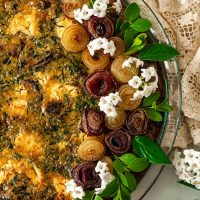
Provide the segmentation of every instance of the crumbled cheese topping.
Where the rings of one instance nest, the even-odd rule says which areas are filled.
[[[138,76],[133,76],[131,80],[129,80],[128,84],[135,89],[137,89],[133,96],[132,100],[136,100],[141,99],[144,97],[148,97],[149,96],[154,92],[155,92],[158,87],[158,76],[156,70],[152,65],[151,67],[150,67],[146,69],[141,69],[142,72],[140,77]],[[151,81],[152,77],[155,80]]]
[[[122,9],[122,4],[120,0],[116,0],[118,1],[114,2],[112,7],[119,15]]]
[[[184,158],[182,155],[181,157],[181,152],[176,151],[174,154],[173,164],[176,169],[176,174],[178,175],[179,179],[184,181],[195,186],[198,189],[200,189],[200,152],[192,149],[187,149],[183,151]]]
[[[144,63],[144,62],[139,59],[134,57],[131,57],[125,60],[124,61],[122,65],[122,68],[130,68],[134,65],[136,68],[143,67]]]
[[[107,96],[103,97],[100,98],[100,101],[98,105],[99,105],[101,111],[103,111],[108,117],[112,117],[115,118],[117,116],[116,107],[118,103],[122,101],[121,97],[119,96],[119,92],[115,92],[117,93],[111,93]]]
[[[106,186],[113,181],[115,177],[109,172],[109,169],[106,162],[99,161],[96,166],[95,170],[99,175],[101,179],[101,187],[99,188],[95,188],[95,192],[96,194],[100,194],[104,191],[102,190],[105,190]]]
[[[104,49],[104,54],[108,54],[107,53],[111,55],[112,56],[113,56],[116,50],[116,45],[115,47],[114,41],[111,40],[110,42],[108,39],[99,37],[100,38],[97,38],[91,41],[90,42],[87,47],[88,47],[88,49],[91,55],[94,56],[96,50]]]
[[[70,192],[73,198],[75,199],[79,198],[77,199],[83,199],[83,198],[85,195],[85,193],[82,186],[78,186],[75,182],[73,178],[72,180],[71,180],[66,183],[65,184],[67,192]]]

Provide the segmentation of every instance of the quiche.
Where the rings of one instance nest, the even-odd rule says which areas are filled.
[[[135,158],[137,151],[133,150],[132,145],[139,137],[152,142],[156,140],[161,127],[163,114],[158,113],[172,110],[167,100],[163,101],[165,95],[163,78],[161,68],[158,62],[142,60],[138,52],[151,42],[149,31],[151,24],[147,19],[141,18],[138,11],[139,7],[135,4],[126,9],[119,0],[115,1],[101,0],[91,1],[76,0],[0,0],[0,7],[0,199],[31,199],[35,200],[46,199],[87,199],[88,192],[93,195],[90,199],[109,197],[103,192],[108,185],[119,179],[117,177],[118,169],[115,162],[122,165],[120,156]],[[143,164],[141,169],[134,172],[140,172],[146,169],[152,161],[148,157],[138,158]],[[131,192],[134,188],[124,184],[122,179],[122,184],[114,191],[122,190]],[[148,102],[153,96],[154,101],[151,108]],[[145,22],[145,26],[139,26],[137,20]],[[119,176],[127,176],[126,172],[120,171]],[[130,9],[136,9],[136,14],[132,15]],[[160,109],[154,108],[157,102]],[[135,170],[135,162],[131,168]],[[130,177],[134,177],[134,173],[130,173]],[[169,162],[166,156],[165,163]],[[129,198],[119,198],[128,200]]]

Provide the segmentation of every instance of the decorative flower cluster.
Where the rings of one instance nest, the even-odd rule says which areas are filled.
[[[155,92],[158,87],[158,76],[156,70],[153,66],[146,68],[139,69],[141,70],[141,76],[133,76],[131,80],[129,80],[128,84],[135,89],[137,89],[135,93],[134,92],[133,100],[143,99],[141,98],[146,97],[147,97],[151,95],[151,93]],[[136,66],[136,68],[142,67],[144,64],[144,62],[136,58],[130,57],[130,58],[124,61],[122,67],[124,68],[126,67],[131,69],[132,66]]]
[[[100,194],[104,191],[102,190],[105,190],[106,186],[113,181],[115,177],[109,172],[109,169],[106,162],[99,161],[97,164],[97,165],[95,169],[95,170],[99,175],[101,179],[101,187],[99,188],[95,188],[95,192],[96,194]]]
[[[100,98],[100,101],[98,105],[99,105],[101,111],[103,111],[108,117],[112,117],[115,118],[117,116],[116,107],[118,103],[122,101],[121,97],[119,96],[119,92],[115,92],[117,93],[111,93],[107,96],[103,97]]]
[[[83,23],[83,20],[89,20],[92,15],[96,16],[100,18],[105,17],[106,15],[107,7],[108,9],[109,0],[96,0],[94,3],[93,8],[88,8],[90,7],[86,4],[83,5],[82,9],[79,8],[79,9],[74,10],[74,16],[76,20],[80,23]],[[116,0],[118,1],[114,3],[113,4],[112,8],[115,9],[118,14],[120,13],[122,8],[122,4],[121,4],[120,0]]]
[[[176,173],[180,179],[188,183],[193,185],[198,189],[200,189],[200,152],[196,151],[192,149],[187,149],[183,151],[184,157],[181,157],[181,152],[176,151],[174,155],[173,164],[174,165],[176,169]]]
[[[71,180],[66,183],[65,184],[67,192],[70,192],[73,198],[76,199],[82,199],[85,195],[85,193],[82,186],[78,186],[75,182],[73,178],[72,180]]]
[[[87,47],[88,47],[88,49],[91,55],[93,56],[96,50],[104,49],[104,54],[105,54],[109,53],[112,57],[113,56],[116,50],[116,45],[115,47],[114,41],[111,40],[110,42],[108,39],[99,37],[100,38],[97,38],[91,41],[90,42]]]

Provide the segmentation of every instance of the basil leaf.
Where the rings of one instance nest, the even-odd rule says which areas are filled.
[[[123,200],[121,196],[121,194],[120,187],[118,187],[116,196],[115,196],[113,200]]]
[[[124,172],[125,168],[124,166],[119,159],[117,159],[113,162],[113,166],[114,168],[117,172],[119,174],[123,172]]]
[[[154,101],[156,102],[159,98],[160,96],[161,95],[157,92],[153,93],[149,96],[150,97],[144,98],[143,105],[144,106],[151,106]]]
[[[184,181],[179,181],[178,183],[186,186],[196,190],[200,191],[200,189],[197,189],[195,186]]]
[[[154,142],[148,137],[144,136],[138,136],[140,135],[136,136],[134,141],[133,142],[133,146],[137,153],[141,155],[144,158],[148,159],[149,162],[153,164],[171,164],[171,162],[167,156],[158,144]],[[139,152],[136,151],[139,149]]]
[[[121,186],[121,196],[122,200],[130,200],[130,193],[126,187],[122,185]]]
[[[129,4],[126,8],[124,14],[127,20],[127,21],[132,22],[137,19],[140,15],[140,10],[139,6],[135,3],[131,3],[133,4]]]
[[[115,178],[111,183],[107,185],[104,191],[102,192],[101,197],[114,197],[112,196],[116,195],[117,191],[116,190],[117,186],[118,188],[119,182],[118,178]]]
[[[163,119],[162,115],[157,111],[151,108],[145,108],[146,113],[148,118],[153,121],[157,122],[161,122]]]
[[[163,105],[161,108],[159,105],[159,108],[157,104],[156,109],[157,111],[164,112],[171,112],[173,109],[171,105]]]
[[[125,173],[126,180],[128,184],[128,189],[132,192],[136,190],[136,184],[137,186],[135,176],[131,173],[127,171]]]
[[[149,46],[144,48],[139,54],[139,58],[142,60],[146,60],[161,61],[166,61],[172,59],[174,57],[179,55],[179,53],[176,49],[169,45],[161,43],[153,43],[155,44],[150,44]]]
[[[93,195],[93,191],[85,191],[85,197],[84,195],[83,200],[91,200]]]
[[[122,163],[126,165],[130,165],[132,162],[133,161],[137,158],[136,156],[130,153],[127,153],[118,158],[122,161]]]
[[[147,19],[143,18],[140,18],[136,20],[130,27],[134,29],[135,31],[140,32],[144,32],[148,31],[151,27],[152,26],[151,22]]]
[[[134,36],[139,32],[137,32],[130,28],[129,28],[127,29],[126,30],[124,36],[124,41],[127,49],[128,48],[133,44],[133,40]]]
[[[118,19],[115,26],[115,33],[118,35],[120,32],[120,28],[123,23],[123,20],[120,18],[118,18]]]
[[[120,31],[123,33],[128,29],[130,25],[129,22],[124,22],[120,27]]]
[[[147,159],[145,158],[137,158],[133,161],[127,166],[127,168],[134,172],[141,172],[145,170],[149,165],[149,163]]]
[[[99,195],[95,195],[95,196],[94,200],[103,200]]]
[[[128,187],[128,183],[126,177],[125,178],[124,174],[120,173],[119,176],[120,179],[122,184],[127,187]]]
[[[127,55],[135,53],[143,48],[144,48],[145,44],[146,46],[146,41],[147,35],[148,34],[144,33],[139,35],[134,39],[134,41],[132,45],[125,53],[125,55]]]

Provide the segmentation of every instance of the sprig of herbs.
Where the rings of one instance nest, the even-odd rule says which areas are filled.
[[[156,122],[160,122],[164,119],[163,118],[160,112],[169,112],[173,110],[172,106],[169,103],[169,102],[168,98],[167,98],[161,102],[162,103],[157,104],[158,99],[160,98],[160,94],[157,92],[153,93],[149,96],[150,97],[144,98],[143,104],[143,108],[144,108],[149,119]]]

